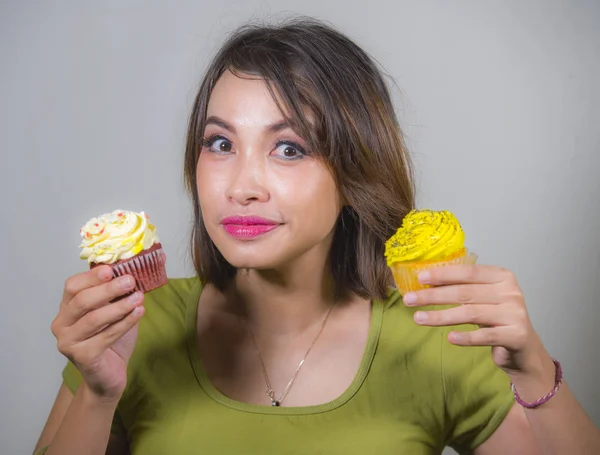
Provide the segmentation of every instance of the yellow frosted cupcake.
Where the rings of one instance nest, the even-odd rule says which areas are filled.
[[[385,244],[385,255],[387,264],[391,269],[399,292],[403,295],[408,292],[430,287],[422,284],[418,280],[418,274],[424,270],[447,265],[466,263],[476,263],[477,255],[469,252],[464,245],[465,237],[464,232],[456,217],[450,211],[412,210],[403,220],[402,225],[392,237]]]
[[[130,274],[136,279],[136,290],[147,292],[167,283],[167,278],[165,265],[166,259],[154,225],[150,223],[148,214],[122,210],[117,210],[91,219],[81,228],[80,233],[82,238],[80,258],[88,261],[91,269],[104,264],[112,266],[114,277]]]

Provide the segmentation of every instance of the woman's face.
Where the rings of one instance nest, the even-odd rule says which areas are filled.
[[[242,79],[226,71],[216,84],[209,100],[204,140],[197,167],[197,188],[203,219],[209,235],[225,259],[235,267],[261,269],[281,267],[304,255],[313,254],[318,258],[329,251],[335,222],[341,209],[340,199],[333,177],[324,165],[307,150],[305,142],[286,125],[283,117],[262,79]]]

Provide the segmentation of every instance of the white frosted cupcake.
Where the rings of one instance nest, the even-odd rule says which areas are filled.
[[[116,210],[91,219],[81,228],[80,233],[82,238],[80,258],[88,261],[91,269],[100,265],[111,265],[115,277],[130,274],[136,279],[136,289],[146,293],[167,283],[167,278],[165,265],[166,259],[154,225],[150,223],[148,215],[143,212],[136,212],[121,210]]]

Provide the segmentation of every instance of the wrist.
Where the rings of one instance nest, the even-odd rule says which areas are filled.
[[[112,408],[116,408],[121,398],[122,394],[101,395],[94,391],[84,382],[80,385],[80,389],[84,403],[92,407]]]
[[[527,360],[523,362],[526,366],[519,370],[507,371],[507,373],[513,382],[514,383],[535,384],[533,383],[549,384],[547,383],[553,384],[555,375],[555,367],[551,356],[544,350],[540,353],[532,354]]]
[[[511,375],[511,387],[517,401],[521,405],[527,408],[534,408],[548,401],[559,389],[562,383],[562,370],[559,362],[556,361],[548,356],[548,358],[543,360],[539,368],[537,368],[528,373],[519,373]]]

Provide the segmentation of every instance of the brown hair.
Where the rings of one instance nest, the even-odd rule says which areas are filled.
[[[324,23],[308,18],[298,18],[276,26],[246,25],[235,31],[224,44],[209,65],[196,98],[190,118],[185,157],[185,183],[194,203],[194,223],[191,241],[193,262],[200,280],[224,290],[237,271],[220,253],[208,235],[203,222],[196,186],[196,167],[201,149],[209,97],[219,77],[227,70],[241,77],[248,76],[264,78],[271,94],[279,106],[286,120],[307,143],[310,149],[331,170],[345,205],[336,223],[329,260],[338,296],[354,293],[363,297],[384,299],[392,279],[384,255],[384,243],[400,225],[403,218],[414,206],[414,184],[411,164],[386,83],[372,58],[347,37]],[[307,121],[307,112],[311,113],[311,121]]]

